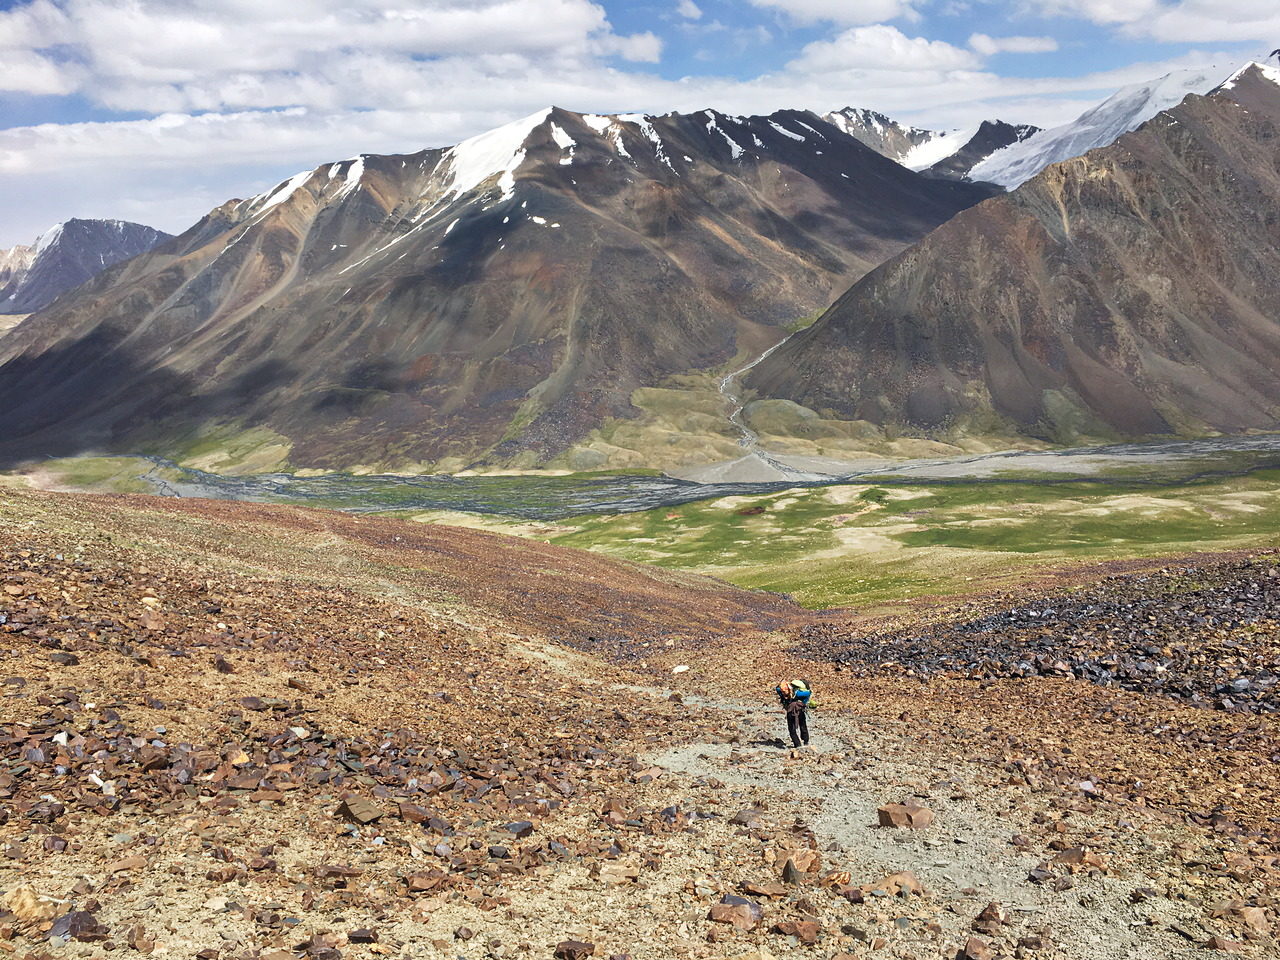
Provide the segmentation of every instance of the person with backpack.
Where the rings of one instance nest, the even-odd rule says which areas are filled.
[[[802,680],[783,681],[776,687],[775,691],[786,713],[788,729],[794,748],[798,748],[809,743],[809,734],[807,726],[806,714],[812,697],[812,692],[809,682]]]

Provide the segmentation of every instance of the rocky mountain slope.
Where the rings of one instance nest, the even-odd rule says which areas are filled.
[[[1175,106],[1191,93],[1203,95],[1218,86],[1228,71],[1215,66],[1173,72],[1151,81],[1126,86],[1069,123],[1012,141],[1001,149],[990,152],[971,166],[969,173],[972,179],[994,182],[1011,190],[1054,163],[1082,155],[1092,149],[1108,145],[1162,111]]]
[[[853,610],[818,619],[777,598],[564,550],[439,526],[260,505],[46,494],[0,485],[0,628],[5,656],[0,716],[0,928],[14,956],[144,954],[235,960],[463,956],[568,960],[625,955],[670,960],[788,956],[1066,960],[1191,956],[1206,947],[1271,957],[1279,880],[1275,716],[1193,708],[1151,689],[1122,690],[1090,672],[1017,676],[963,658],[975,616],[996,623],[1054,602],[1039,596],[985,597],[924,618],[942,654],[905,645],[919,613],[904,606],[893,623],[865,623]],[[1155,656],[1214,631],[1229,632],[1241,665],[1274,650],[1275,556],[1111,580],[1085,599],[1122,604],[1127,593],[1152,601],[1134,618]],[[818,690],[809,751],[779,747],[784,725],[770,693],[779,677],[807,676]],[[1212,595],[1216,612],[1247,596],[1240,621],[1192,624],[1190,615]],[[883,637],[867,671],[859,637]]]
[[[877,152],[914,170],[939,176],[960,179],[964,178],[971,167],[1001,148],[1021,141],[1038,132],[1039,128],[1028,125],[1013,125],[1000,120],[985,121],[976,128],[939,131],[905,126],[877,112],[860,108],[848,107],[825,115],[825,119]]]
[[[1050,167],[1014,191],[965,212],[854,286],[821,319],[753,370],[747,383],[762,395],[785,398],[843,419],[865,420],[911,433],[1009,431],[1052,440],[1274,429],[1280,424],[1280,283],[1280,177],[1273,148],[1280,129],[1280,72],[1255,64],[1208,97],[1193,96],[1108,147]]]
[[[9,456],[96,449],[179,451],[214,430],[262,436],[295,466],[407,465],[460,468],[478,458],[528,464],[546,460],[607,419],[632,417],[631,392],[681,371],[716,366],[769,345],[787,324],[824,308],[835,291],[991,190],[924,178],[889,161],[815,114],[785,111],[766,117],[731,117],[713,112],[659,117],[583,115],[550,109],[451,148],[400,156],[362,156],[305,171],[256,198],[227,202],[186,233],[28,319],[0,348],[0,424]]]
[[[108,267],[148,251],[170,236],[146,225],[123,221],[74,218],[54,226],[43,234],[30,246],[20,245],[0,252],[0,314],[27,314],[43,308],[59,296],[94,277]]]

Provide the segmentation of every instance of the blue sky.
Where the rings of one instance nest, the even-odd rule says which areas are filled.
[[[118,217],[179,231],[228,198],[251,195],[299,170],[361,152],[398,152],[445,145],[552,104],[592,112],[692,110],[710,106],[737,113],[866,105],[917,125],[944,128],[972,125],[987,116],[1048,126],[1068,120],[1124,84],[1151,79],[1173,69],[1234,64],[1280,47],[1280,3],[1275,0],[533,0],[18,0],[0,0],[0,246],[29,241],[45,227],[69,216]]]

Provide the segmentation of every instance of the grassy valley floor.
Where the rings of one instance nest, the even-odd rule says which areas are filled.
[[[709,574],[741,586],[787,593],[806,607],[865,606],[925,596],[955,595],[999,589],[1058,570],[1204,551],[1230,551],[1275,545],[1280,529],[1280,471],[1261,471],[1246,476],[1195,481],[1107,480],[1096,482],[956,482],[799,488],[761,496],[723,498],[639,513],[580,517],[554,523],[519,523],[440,512],[414,515],[420,521],[473,524],[663,567]]]

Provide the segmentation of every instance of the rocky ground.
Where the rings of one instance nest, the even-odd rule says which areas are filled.
[[[1093,677],[1000,669],[873,670],[848,656],[861,634],[929,636],[943,650],[946,624],[1022,622],[993,597],[980,609],[928,613],[929,629],[830,617],[821,621],[775,597],[489,534],[283,508],[0,490],[0,951],[19,958],[149,954],[205,960],[366,957],[907,958],[1166,958],[1225,951],[1276,957],[1277,899],[1276,718],[1263,710],[1197,709],[1174,687],[1102,685]],[[1270,625],[1270,557],[1227,566],[1184,594],[1206,610],[1204,628],[1259,637],[1242,657],[1258,659]],[[1162,581],[1129,577],[1097,585],[1095,619],[1062,613],[1082,631],[1131,606],[1156,645],[1189,643],[1182,617],[1154,613]],[[774,740],[784,729],[767,691],[780,675],[808,675],[819,691],[812,750],[792,752]],[[1177,661],[1192,690],[1211,689],[1221,650]],[[1220,584],[1256,583],[1261,593],[1238,609],[1211,591]]]
[[[1140,575],[1114,576],[1069,594],[1009,594],[989,612],[885,631],[868,632],[861,623],[807,625],[802,632],[804,649],[813,655],[832,659],[859,672],[931,676],[943,673],[970,676],[1072,676],[1097,684],[1175,697],[1193,705],[1237,712],[1275,713],[1280,707],[1280,558],[1272,552],[1258,556],[1160,570]]]

